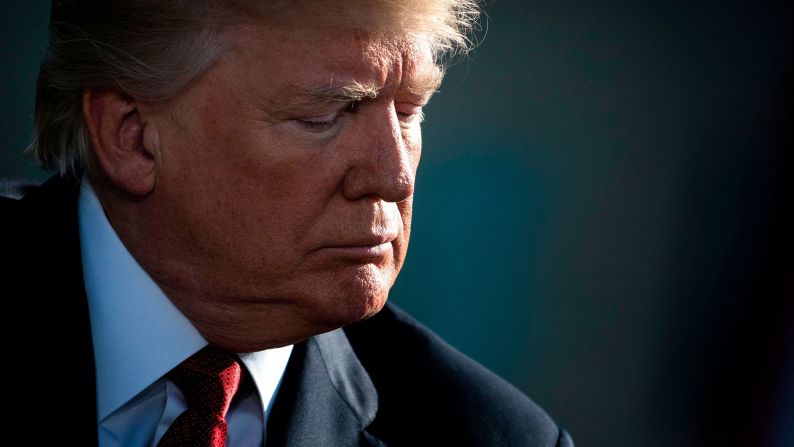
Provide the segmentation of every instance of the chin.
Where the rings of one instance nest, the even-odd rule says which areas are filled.
[[[389,297],[389,291],[397,276],[392,269],[380,267],[373,264],[368,264],[364,266],[357,266],[351,269],[346,269],[334,276],[331,286],[327,290],[333,291],[324,301],[327,310],[336,315],[336,323],[341,326],[364,320],[380,312]]]
[[[339,327],[365,320],[377,314],[384,306],[388,298],[388,291],[378,292],[380,293],[356,294],[349,294],[337,297],[327,304],[329,305],[328,314],[334,327]]]
[[[358,322],[371,317],[379,312],[387,302],[390,286],[393,281],[389,281],[377,275],[363,275],[351,280],[337,282],[332,288],[333,292],[321,299],[323,309],[319,312],[327,317],[326,322],[335,327],[339,327]]]

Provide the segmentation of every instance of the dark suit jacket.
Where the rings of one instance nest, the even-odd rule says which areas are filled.
[[[573,446],[569,437],[536,405],[515,388],[444,343],[441,339],[393,305],[388,305],[370,320],[311,338],[295,346],[268,423],[268,446],[438,445],[443,446]],[[39,187],[30,189],[21,200],[0,197],[0,248],[8,265],[2,267],[3,338],[5,342],[4,371],[14,379],[3,387],[3,401],[15,418],[7,423],[36,445],[95,445],[97,437],[94,362],[87,303],[83,282],[77,222],[78,181],[69,177],[56,177]]]

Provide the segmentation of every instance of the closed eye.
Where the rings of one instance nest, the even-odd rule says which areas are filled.
[[[340,122],[346,113],[354,112],[358,101],[351,101],[341,109],[324,115],[295,119],[295,122],[308,132],[315,133],[322,133],[335,128]]]
[[[307,131],[318,133],[328,130],[334,127],[342,115],[336,112],[334,114],[317,117],[313,117],[302,119],[297,119],[296,122]]]
[[[420,123],[424,120],[425,117],[422,106],[410,105],[403,105],[405,104],[396,106],[396,111],[400,121],[407,124]]]

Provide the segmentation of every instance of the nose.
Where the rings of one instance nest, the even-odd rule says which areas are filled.
[[[408,198],[413,194],[415,181],[415,170],[417,166],[421,143],[418,129],[416,129],[416,142],[406,137],[395,112],[392,106],[388,112],[384,110],[377,114],[373,113],[363,119],[356,133],[354,148],[350,148],[352,159],[342,186],[342,194],[349,200],[355,200],[369,196],[375,196],[387,202],[399,202]],[[367,113],[362,109],[361,114]]]

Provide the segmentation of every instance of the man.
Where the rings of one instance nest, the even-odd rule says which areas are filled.
[[[24,325],[8,332],[7,367],[13,369],[14,384],[7,384],[7,401],[16,408],[15,432],[34,444],[167,445],[539,445],[572,445],[568,436],[523,394],[456,351],[385,300],[405,258],[409,236],[414,178],[420,157],[422,109],[442,79],[441,57],[466,46],[465,34],[477,18],[476,4],[469,1],[175,1],[169,2],[64,0],[53,3],[50,49],[39,73],[33,151],[43,167],[59,166],[61,174],[17,200],[1,200],[6,257],[14,263],[6,270],[7,314]]]

